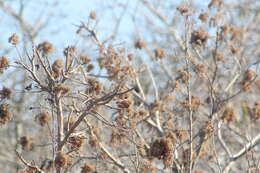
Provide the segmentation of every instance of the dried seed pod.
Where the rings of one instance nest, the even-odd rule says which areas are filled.
[[[57,59],[57,61],[56,59],[52,65],[52,70],[56,72],[58,72],[64,67],[64,63],[63,60],[59,59]]]
[[[0,56],[0,74],[4,72],[4,70],[8,68],[9,66],[9,62],[8,58],[7,58],[4,56]]]
[[[9,36],[8,42],[12,44],[13,45],[17,45],[19,42],[19,38],[17,34],[15,32],[10,38]]]
[[[0,90],[1,99],[10,99],[12,91],[11,90],[11,89],[5,87],[4,86],[2,90]]]
[[[13,115],[9,110],[9,105],[7,104],[1,104],[0,107],[0,125],[3,124],[4,124],[8,121],[11,120],[11,119]]]
[[[69,156],[66,154],[62,152],[61,152],[57,153],[57,154],[55,158],[55,166],[59,168],[66,168],[68,165]]]
[[[190,41],[192,45],[193,44],[200,45],[200,46],[205,45],[210,36],[209,35],[203,28],[199,28],[199,29],[192,32]]]
[[[234,121],[235,119],[235,112],[234,108],[230,107],[227,107],[224,112],[221,118],[225,123],[229,123]]]
[[[199,17],[199,19],[203,22],[207,22],[209,17],[208,13],[201,13]]]
[[[50,43],[46,41],[41,43],[37,46],[37,50],[38,50],[42,52],[47,55],[48,54],[53,53],[54,52],[53,45]]]
[[[41,126],[45,126],[48,122],[49,121],[51,116],[50,116],[48,112],[44,111],[40,113],[37,115],[37,117],[38,121]]]
[[[142,40],[139,40],[135,42],[135,48],[138,49],[144,49],[142,48],[146,47],[146,42]]]
[[[158,48],[154,50],[155,56],[157,58],[161,59],[165,57],[165,53],[164,49],[160,48]]]
[[[81,167],[81,173],[93,173],[94,171],[94,169],[93,169],[92,165],[90,165],[86,163]]]
[[[173,160],[173,147],[172,140],[169,138],[159,138],[155,140],[152,145],[150,151],[151,156],[158,158],[160,161],[162,158],[164,165],[165,168],[170,168],[172,166]]]
[[[70,87],[63,84],[59,84],[54,88],[54,92],[57,94],[59,94],[63,96],[63,95],[67,94],[70,90],[71,88]]]
[[[80,136],[71,136],[73,137],[69,137],[68,142],[69,143],[72,150],[79,150],[83,144],[84,142],[84,138]]]
[[[20,139],[20,143],[22,147],[23,150],[32,150],[33,148],[33,138],[29,136],[22,136]]]
[[[97,19],[97,13],[95,11],[91,11],[93,12],[90,12],[89,17],[90,19],[95,20]]]

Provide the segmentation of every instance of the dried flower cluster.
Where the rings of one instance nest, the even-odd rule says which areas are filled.
[[[190,42],[192,43],[190,44],[195,44],[201,46],[206,44],[208,39],[209,39],[209,35],[203,28],[199,28],[199,29],[192,32]]]
[[[146,47],[146,42],[142,40],[139,40],[135,42],[135,48],[140,49],[144,49],[142,48]]]
[[[97,79],[93,78],[88,78],[87,80],[88,86],[86,90],[86,94],[98,95],[101,94],[102,89],[102,85]]]
[[[17,45],[19,42],[19,38],[17,34],[15,32],[10,38],[9,36],[8,42],[13,45]]]
[[[57,61],[56,59],[52,65],[52,73],[54,74],[52,74],[55,79],[59,77],[62,73],[62,69],[64,68],[64,64],[63,60],[59,59],[57,59]]]
[[[90,12],[89,17],[90,19],[95,20],[97,19],[97,15],[95,11],[91,11],[93,12]]]
[[[0,95],[1,97],[0,98],[3,99],[10,99],[12,91],[11,90],[11,89],[5,87],[4,86],[2,90],[0,90]]]
[[[65,48],[63,52],[64,56],[69,57],[73,55],[76,51],[76,48],[73,46],[67,46],[69,47]]]
[[[222,119],[225,123],[229,123],[234,121],[235,119],[235,112],[234,108],[230,107],[227,107],[224,112],[221,118],[222,118]]]
[[[200,98],[196,96],[191,96],[191,104],[189,104],[189,98],[185,98],[187,99],[183,102],[182,103],[183,107],[189,110],[190,109],[193,111],[198,111],[199,108],[201,104]]]
[[[45,126],[47,124],[51,117],[48,112],[44,111],[40,113],[39,113],[36,117],[38,121],[41,126]]]
[[[94,171],[93,167],[90,165],[86,163],[81,167],[81,173],[93,173]]]
[[[13,115],[10,111],[9,104],[1,104],[0,107],[0,125],[3,124],[4,124],[8,121],[11,120],[11,119]]]
[[[20,143],[22,147],[23,150],[32,150],[33,148],[33,138],[30,136],[22,136],[20,139]]]
[[[9,60],[4,56],[0,56],[0,74],[4,72],[4,70],[8,68],[9,66]]]
[[[156,168],[151,162],[147,160],[143,160],[140,167],[140,172],[147,173],[157,173],[157,169]]]
[[[62,96],[66,94],[70,91],[71,88],[70,87],[63,84],[59,84],[54,88],[54,92],[57,93],[57,94]]]
[[[208,13],[202,13],[199,15],[199,19],[203,22],[207,22],[209,17]]]
[[[192,76],[191,75],[188,71],[187,69],[182,69],[178,71],[178,78],[177,76],[176,80],[179,80],[183,83],[187,84],[189,80]]]
[[[167,138],[157,138],[152,144],[150,151],[151,156],[158,158],[159,160],[163,160],[164,166],[166,168],[170,168],[172,166],[173,160],[173,145],[171,139]]]
[[[70,144],[71,149],[75,150],[79,150],[82,146],[84,143],[84,138],[80,136],[73,136],[68,139],[68,143]]]
[[[50,43],[46,41],[41,43],[37,46],[37,49],[46,55],[47,55],[54,52],[53,45]]]
[[[55,161],[55,166],[58,168],[66,168],[70,166],[71,164],[71,160],[70,156],[62,152],[61,152],[57,153],[57,154],[55,158],[55,159],[54,163]]]
[[[158,48],[154,50],[155,57],[159,59],[161,59],[165,57],[165,50],[161,48]]]

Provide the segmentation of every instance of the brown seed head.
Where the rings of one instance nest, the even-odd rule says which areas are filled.
[[[9,60],[4,56],[0,56],[0,74],[4,72],[4,70],[8,68],[9,66]]]
[[[187,99],[182,103],[183,107],[189,110],[190,109],[193,111],[198,111],[199,108],[201,104],[200,98],[196,96],[191,96],[191,106],[189,103],[189,98],[185,98]]]
[[[160,160],[162,159],[164,164],[164,167],[167,168],[171,167],[172,166],[173,158],[173,147],[172,140],[169,138],[159,138],[155,140],[152,145],[150,151],[151,156],[155,157]]]
[[[227,107],[224,112],[221,118],[225,123],[229,123],[233,121],[234,121],[235,117],[235,113],[234,108],[228,107]]]
[[[94,65],[93,64],[89,64],[87,67],[86,71],[89,72],[93,70],[94,69]]]
[[[76,48],[73,46],[68,46],[68,47],[64,49],[63,54],[64,52],[64,56],[69,57],[67,56],[71,56],[76,52]]]
[[[1,99],[10,99],[12,91],[11,90],[11,89],[5,87],[4,86],[2,90],[0,90]]]
[[[145,41],[141,40],[139,40],[135,42],[135,48],[137,49],[141,49],[145,47],[146,47],[146,45]]]
[[[253,80],[256,75],[257,74],[253,71],[248,69],[248,70],[245,71],[244,80],[249,81]]]
[[[207,21],[209,17],[208,13],[201,13],[199,17],[199,19],[203,22],[207,22]]]
[[[165,57],[165,53],[164,49],[160,48],[158,48],[154,50],[155,56],[157,58],[161,59]]]
[[[11,119],[13,115],[9,110],[9,105],[7,104],[1,104],[0,107],[0,125],[3,124],[4,124],[8,121],[11,120]]]
[[[32,150],[33,148],[33,138],[29,136],[22,136],[20,139],[20,143],[22,147],[23,150]]]
[[[69,156],[62,152],[60,152],[56,155],[55,162],[55,166],[59,168],[66,168],[68,165]]]
[[[79,58],[82,63],[83,64],[87,64],[91,61],[90,57],[86,56],[80,56]]]
[[[57,59],[57,61],[56,59],[52,65],[52,70],[55,72],[60,72],[63,67],[64,67],[64,63],[63,60],[59,59]]]
[[[86,163],[81,167],[81,173],[93,173],[94,170],[92,166]]]
[[[19,38],[15,32],[10,38],[9,36],[8,42],[13,45],[17,45],[19,42]]]
[[[97,13],[95,11],[91,11],[93,12],[90,12],[89,17],[90,19],[95,20],[97,19]]]
[[[52,44],[46,41],[42,43],[40,43],[37,47],[37,49],[47,55],[48,54],[55,52],[54,51]]]
[[[47,124],[51,117],[50,116],[48,112],[44,111],[39,114],[37,116],[39,123],[41,126],[45,126]]]
[[[199,29],[192,32],[190,41],[192,44],[201,45],[205,45],[210,36],[209,35],[203,28],[199,28]]]
[[[71,136],[68,140],[69,145],[70,143],[71,149],[75,150],[79,150],[83,144],[84,142],[84,138],[79,136],[72,136],[72,138]]]
[[[190,15],[192,10],[190,10],[192,9],[184,6],[180,6],[182,7],[177,7],[177,10],[183,15]]]
[[[54,88],[54,92],[57,94],[59,94],[63,96],[63,95],[67,94],[70,90],[71,88],[70,87],[63,84],[59,84]]]

